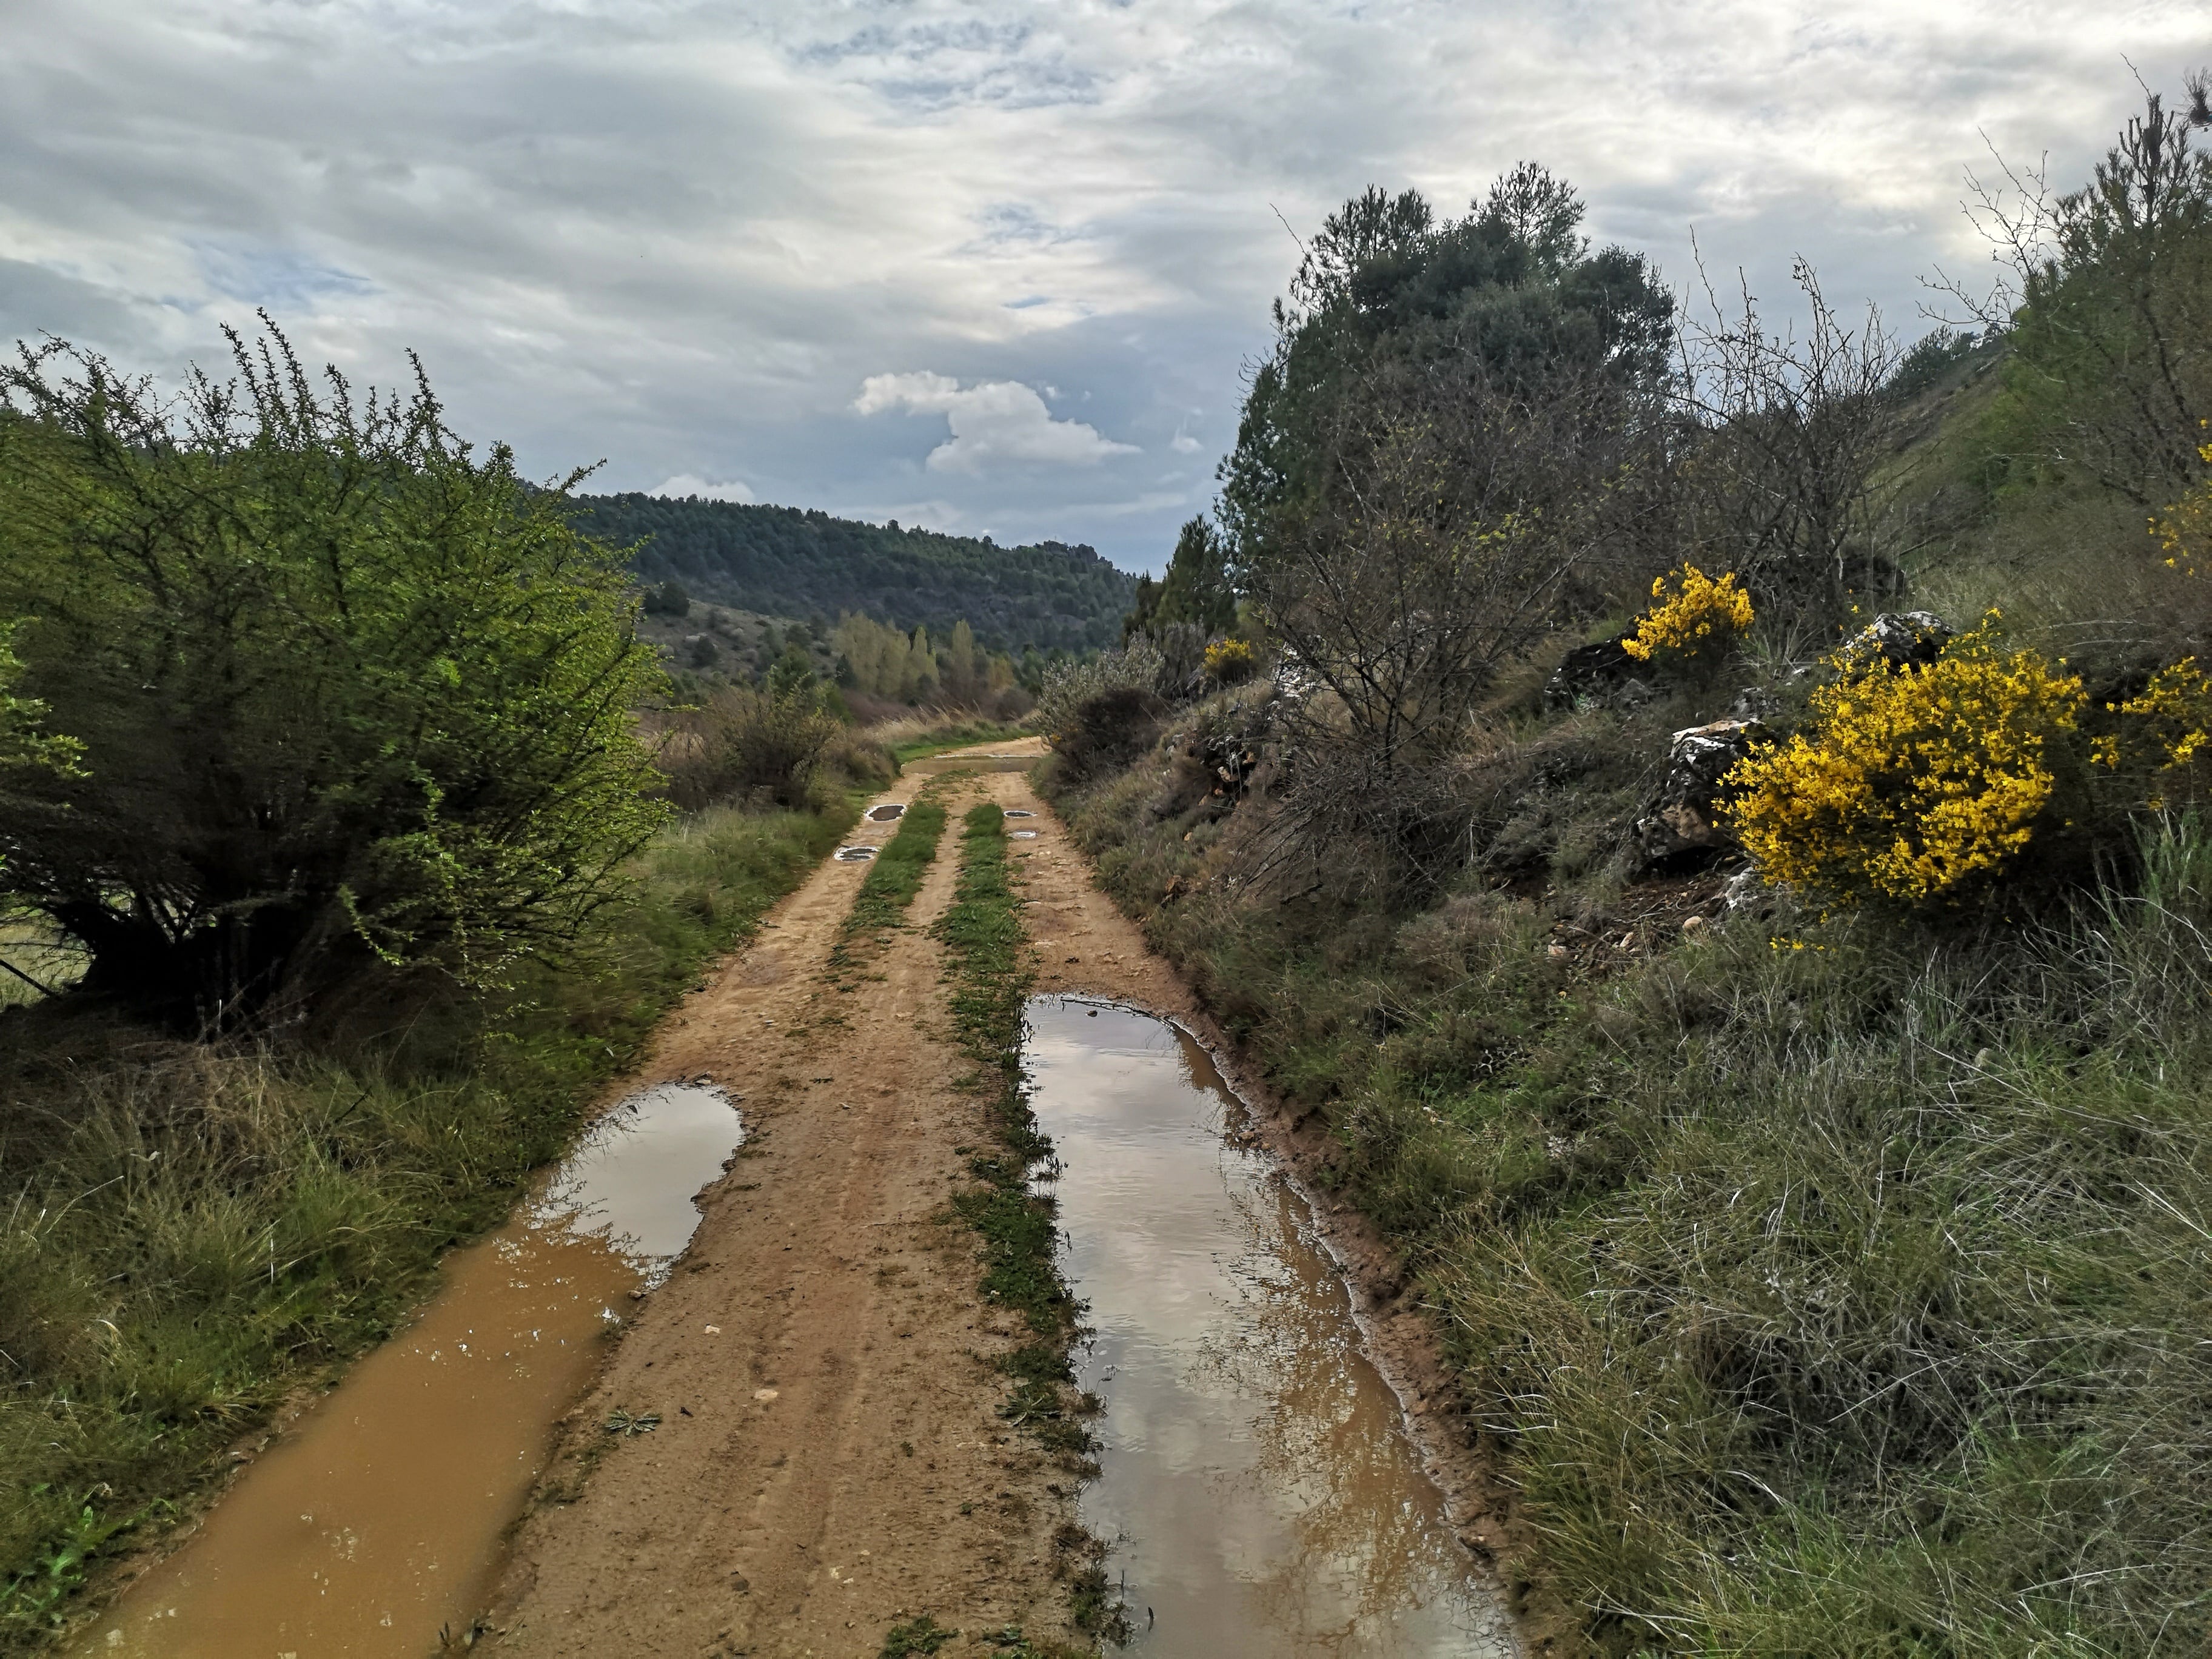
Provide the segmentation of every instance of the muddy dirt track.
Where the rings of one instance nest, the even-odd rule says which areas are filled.
[[[1018,1343],[1017,1319],[981,1300],[973,1234],[948,1215],[946,1200],[988,1134],[946,1029],[940,950],[927,929],[950,902],[957,866],[958,815],[980,798],[1036,814],[1008,823],[1037,835],[1012,843],[1041,991],[1111,995],[1203,1026],[1182,985],[1092,883],[1088,866],[1018,772],[947,779],[951,823],[903,930],[891,936],[854,991],[833,988],[824,965],[867,863],[827,860],[669,1021],[648,1066],[623,1087],[708,1077],[741,1098],[749,1139],[726,1175],[700,1196],[704,1218],[686,1260],[666,1285],[637,1304],[592,1391],[563,1422],[563,1443],[515,1538],[489,1620],[495,1649],[534,1656],[874,1656],[891,1625],[924,1613],[970,1633],[945,1651],[985,1653],[980,1633],[1018,1624],[1033,1638],[1067,1638],[1066,1574],[1082,1564],[1064,1541],[1076,1507],[1070,1470],[998,1418],[1006,1386],[990,1362]],[[1367,1322],[1417,1414],[1431,1375],[1419,1332],[1366,1296]],[[1447,1449],[1440,1474],[1467,1541],[1489,1541],[1474,1474]],[[599,1427],[615,1411],[660,1414],[657,1431],[618,1440]],[[1388,1296],[1388,1265],[1354,1231],[1339,1241]],[[897,825],[862,820],[852,840],[882,843]],[[909,775],[881,799],[910,801],[927,780]]]

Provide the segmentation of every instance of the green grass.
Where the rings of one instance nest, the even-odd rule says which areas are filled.
[[[1069,1356],[1081,1310],[1058,1273],[1055,1206],[1031,1189],[1028,1172],[1052,1152],[1027,1103],[1021,1066],[1025,1006],[1034,977],[1018,896],[1013,890],[1003,810],[987,799],[963,816],[961,868],[954,902],[937,926],[950,957],[951,1009],[955,1039],[975,1066],[975,1083],[984,1093],[995,1146],[969,1159],[975,1184],[954,1194],[953,1206],[982,1244],[984,1299],[1019,1313],[1031,1338],[996,1362],[1011,1387],[1000,1417],[1031,1436],[1079,1476],[1094,1475],[1093,1443],[1083,1420],[1097,1404],[1075,1390]],[[1117,1638],[1127,1632],[1088,1539],[1069,1568],[1070,1616],[1079,1631]],[[1048,1644],[1026,1648],[1016,1631],[1006,1646],[1043,1655],[1061,1651]]]
[[[2212,836],[2192,823],[2152,827],[2136,886],[1985,928],[1735,918],[1595,970],[1548,955],[1551,930],[1634,902],[1635,889],[1463,891],[1401,915],[1305,900],[1243,906],[1200,880],[1217,864],[1182,817],[1152,816],[1158,781],[1133,774],[1060,801],[1118,896],[1241,1038],[1276,1089],[1334,1130],[1332,1180],[1402,1247],[1445,1340],[1462,1405],[1520,1494],[1518,1578],[1595,1654],[1942,1656],[2197,1654],[2211,1644],[2212,1345]],[[1159,901],[1178,875],[1196,897]]]
[[[902,766],[909,761],[934,756],[947,749],[1008,740],[1030,735],[1029,728],[1020,726],[980,720],[955,721],[937,726],[919,736],[890,744],[888,747]]]
[[[441,1251],[501,1218],[531,1170],[562,1152],[599,1089],[634,1060],[657,1020],[712,957],[751,933],[760,915],[819,861],[853,821],[850,808],[827,814],[702,813],[672,829],[641,859],[635,890],[568,971],[531,971],[497,1003],[451,997],[431,987],[329,1012],[315,1045],[210,1047],[165,1041],[56,1001],[0,1015],[0,1652],[39,1646],[97,1553],[123,1534],[175,1513],[210,1481],[215,1455],[287,1394],[386,1336],[419,1296]]]
[[[933,790],[924,790],[899,818],[899,829],[870,863],[828,961],[834,977],[845,978],[859,965],[860,948],[878,943],[883,933],[900,925],[935,857],[947,817],[946,808]]]
[[[938,926],[952,962],[951,1015],[956,1041],[977,1066],[990,1113],[996,1148],[969,1161],[977,1184],[956,1198],[956,1206],[981,1237],[984,1246],[986,1299],[1021,1312],[1035,1335],[1066,1346],[1076,1311],[1054,1262],[1057,1236],[1052,1206],[1030,1191],[1028,1170],[1051,1152],[1022,1091],[1020,1060],[1024,1009],[1031,981],[1018,900],[1011,887],[1003,811],[988,800],[969,810],[963,822],[962,864],[954,902]]]

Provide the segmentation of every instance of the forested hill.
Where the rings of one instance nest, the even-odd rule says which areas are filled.
[[[1109,565],[1090,547],[1049,543],[1002,548],[988,540],[837,519],[817,511],[630,494],[577,497],[579,526],[597,538],[619,544],[641,543],[634,567],[647,582],[676,581],[693,598],[766,614],[836,620],[842,612],[860,613],[906,629],[925,625],[935,635],[963,618],[985,646],[1018,652],[1025,645],[1081,650],[1119,643],[1121,619],[1132,605],[1136,579]]]

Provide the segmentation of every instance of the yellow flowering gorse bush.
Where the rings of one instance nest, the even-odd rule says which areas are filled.
[[[1635,634],[1622,640],[1622,648],[1637,659],[1695,659],[1710,647],[1717,655],[1751,625],[1754,617],[1749,594],[1738,586],[1733,572],[1713,580],[1694,566],[1686,564],[1678,571],[1654,580],[1651,590],[1653,605],[1639,621]]]
[[[1952,642],[1936,663],[1839,679],[1813,692],[1814,728],[1740,761],[1724,782],[1738,792],[1730,811],[1738,834],[1769,881],[1802,886],[1849,903],[1875,897],[1917,904],[1954,895],[1964,883],[1999,870],[2027,847],[2055,788],[2051,749],[2075,731],[2087,700],[2081,682],[2030,651],[2003,653],[1996,639],[1994,611],[1979,629]]]
[[[2150,521],[2150,533],[2166,554],[2166,564],[2193,576],[2212,555],[2212,480],[2206,481]],[[2212,466],[2212,441],[2198,447],[2199,459]]]
[[[1247,678],[1255,665],[1255,654],[1249,643],[1241,639],[1225,638],[1208,644],[1204,650],[1204,671],[1208,678],[1221,684],[1230,684]]]

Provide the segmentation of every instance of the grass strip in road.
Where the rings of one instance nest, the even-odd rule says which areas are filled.
[[[981,1184],[956,1200],[961,1213],[984,1237],[987,1267],[983,1286],[987,1299],[1021,1312],[1036,1336],[1063,1355],[1075,1321],[1075,1305],[1058,1276],[1055,1263],[1056,1228],[1051,1203],[1030,1192],[1027,1171],[1052,1150],[1030,1113],[1022,1085],[1021,1052],[1024,1008],[1031,981],[1018,898],[1012,890],[1002,810],[988,800],[971,809],[963,821],[961,868],[953,903],[938,927],[951,955],[952,1030],[987,1093],[997,1149],[970,1162]]]
[[[987,799],[970,809],[963,818],[961,866],[953,902],[936,928],[950,955],[951,1008],[955,1040],[976,1066],[975,1079],[985,1094],[996,1147],[969,1160],[976,1184],[955,1195],[954,1208],[978,1235],[983,1246],[985,1299],[1019,1312],[1032,1338],[998,1361],[1012,1386],[1000,1416],[1057,1454],[1079,1478],[1096,1474],[1092,1439],[1082,1423],[1097,1402],[1076,1392],[1069,1357],[1081,1308],[1057,1272],[1054,1204],[1032,1189],[1029,1171],[1052,1152],[1024,1091],[1021,1058],[1025,1005],[1034,981],[1018,896],[1013,890],[1003,810]],[[1127,1634],[1102,1568],[1103,1548],[1078,1528],[1067,1526],[1054,1542],[1065,1562],[1073,1621],[1093,1637]],[[1048,1642],[1018,1650],[1043,1656],[1063,1651]]]
[[[888,931],[900,925],[935,857],[948,815],[945,805],[934,793],[926,791],[913,801],[901,818],[898,830],[870,864],[827,961],[830,977],[842,990],[855,990],[862,949],[876,947]]]

